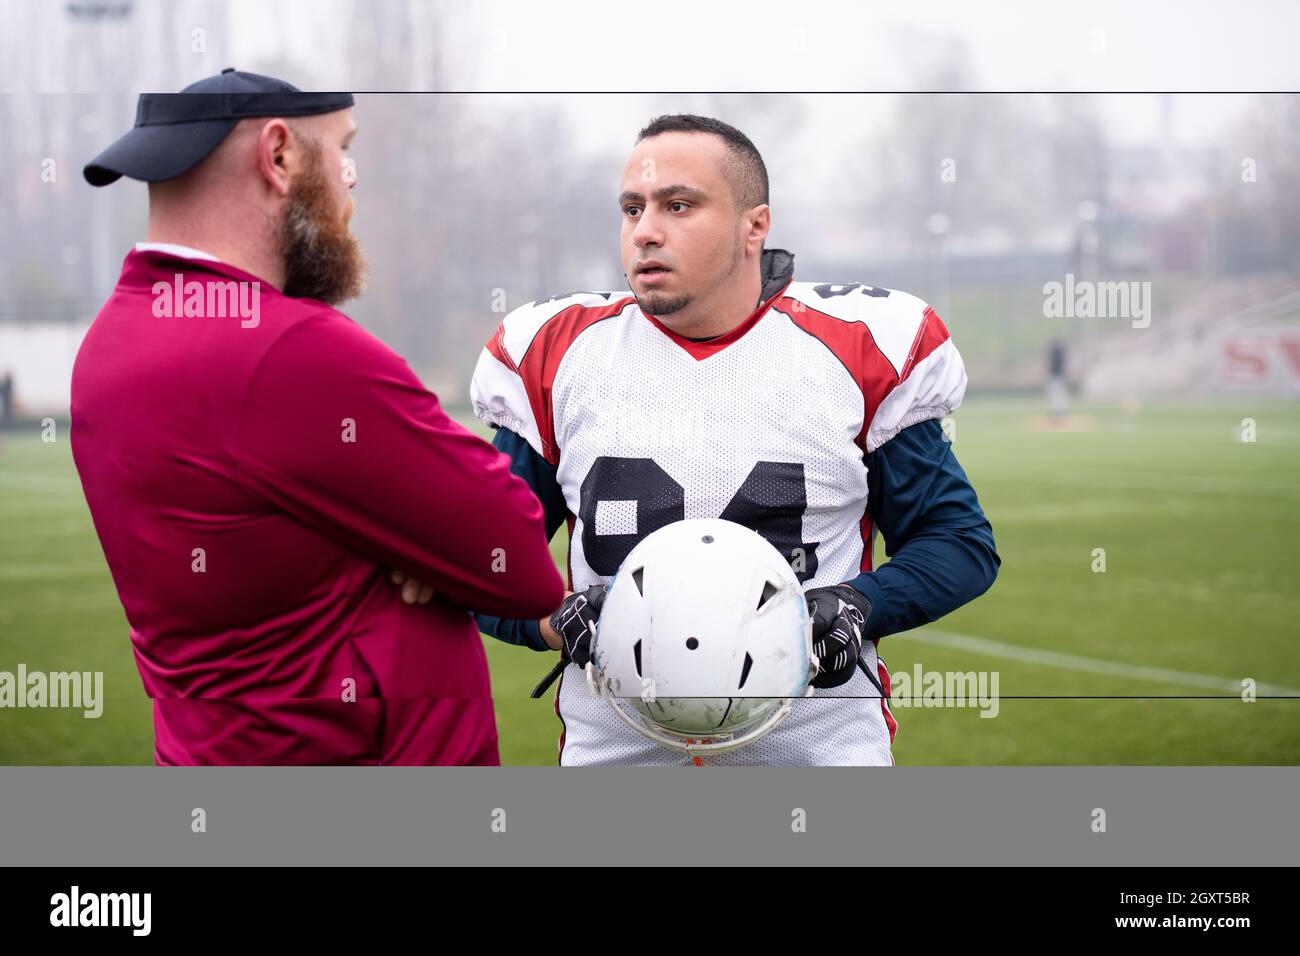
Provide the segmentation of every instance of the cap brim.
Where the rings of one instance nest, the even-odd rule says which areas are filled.
[[[105,186],[124,176],[147,182],[162,182],[181,175],[197,165],[218,146],[238,123],[236,119],[134,127],[108,147],[83,169],[84,178],[93,186]]]

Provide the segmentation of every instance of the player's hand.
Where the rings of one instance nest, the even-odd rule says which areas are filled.
[[[820,689],[840,686],[851,679],[857,666],[866,622],[871,612],[871,606],[865,596],[848,584],[808,590],[805,595],[813,622],[812,636],[814,653],[819,666],[819,673],[811,682],[812,686]]]
[[[393,568],[390,572],[390,581],[401,588],[401,597],[404,603],[411,605],[426,605],[432,598],[434,590],[431,586],[420,583],[403,571]]]
[[[562,644],[561,651],[563,659],[585,668],[590,659],[591,641],[607,590],[604,585],[595,585],[582,592],[570,594],[549,620],[550,627],[559,635]]]

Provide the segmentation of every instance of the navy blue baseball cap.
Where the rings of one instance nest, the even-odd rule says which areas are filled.
[[[354,106],[352,93],[306,93],[282,80],[227,68],[220,74],[191,84],[179,93],[146,93],[139,96],[134,127],[104,150],[84,168],[83,175],[92,186],[105,186],[124,176],[148,182],[160,182],[172,179],[194,168],[220,144],[240,120],[253,117],[291,117],[324,114]]]

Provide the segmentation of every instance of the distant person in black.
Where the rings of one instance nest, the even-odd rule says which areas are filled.
[[[10,430],[13,425],[13,372],[7,372],[0,382],[0,429]]]
[[[1047,359],[1048,365],[1047,394],[1050,410],[1054,419],[1059,422],[1068,418],[1068,401],[1069,393],[1066,375],[1067,353],[1065,342],[1060,338],[1049,341]]]

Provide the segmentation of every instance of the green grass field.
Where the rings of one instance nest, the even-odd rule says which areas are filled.
[[[1267,402],[1148,407],[1130,414],[1114,407],[1079,408],[1085,430],[1053,431],[1034,426],[1040,403],[971,400],[957,415],[956,450],[990,515],[1004,565],[992,592],[931,628],[883,640],[880,653],[893,671],[998,671],[1002,698],[997,719],[981,719],[978,709],[898,709],[898,764],[1300,764],[1300,698],[1240,701],[1241,679],[1258,681],[1260,694],[1300,694],[1300,588],[1300,405]],[[98,721],[56,710],[0,710],[0,764],[137,764],[152,762],[151,712],[130,653],[126,624],[81,495],[64,428],[52,444],[31,435],[5,435],[0,467],[0,670],[103,670],[108,703]],[[531,701],[526,694],[554,658],[488,640],[504,763],[552,764],[559,727],[550,700]],[[1257,442],[1239,441],[1241,421],[1248,416],[1257,422]],[[1105,549],[1105,573],[1092,571],[1096,548]],[[566,542],[557,537],[553,553],[561,560]]]

